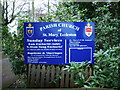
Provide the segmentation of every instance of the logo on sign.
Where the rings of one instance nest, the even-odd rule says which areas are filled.
[[[32,24],[28,24],[28,27],[26,27],[26,33],[28,37],[32,37],[32,36],[34,33],[34,27],[32,27]]]
[[[92,34],[92,25],[91,27],[89,22],[86,27],[85,25],[85,33],[89,38]]]

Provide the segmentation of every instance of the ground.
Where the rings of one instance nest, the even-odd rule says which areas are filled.
[[[16,77],[15,75],[12,71],[11,69],[11,65],[8,58],[4,57],[4,55],[1,56],[3,56],[1,61],[1,59],[0,58],[0,62],[2,62],[2,88],[8,87],[14,83],[17,79],[17,75]]]

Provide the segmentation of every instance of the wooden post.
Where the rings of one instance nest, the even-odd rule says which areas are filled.
[[[61,75],[62,77],[60,83],[60,87],[63,88],[65,83],[64,79],[65,81],[64,77],[65,73],[65,71],[63,71],[64,67],[62,67],[61,71],[62,71]]]
[[[31,84],[30,82],[31,87],[35,87],[35,78],[36,70],[36,66],[34,65],[32,65],[31,74]]]
[[[37,65],[37,69],[36,76],[36,87],[39,87],[40,85],[40,80],[41,80],[40,76],[40,72],[41,70],[40,65]]]
[[[50,66],[47,66],[46,77],[46,86],[47,88],[51,85],[49,85],[50,83]]]
[[[59,76],[60,74],[60,67],[58,65],[56,68],[56,76]],[[59,83],[60,80],[61,79],[57,80],[56,85],[57,89],[60,85],[59,86],[60,82]]]
[[[27,83],[27,87],[30,87],[31,80],[30,82],[31,78],[31,66],[33,65],[30,64],[25,65],[27,66],[27,80],[28,78]]]
[[[44,87],[45,77],[45,66],[43,64],[41,72],[41,87]]]

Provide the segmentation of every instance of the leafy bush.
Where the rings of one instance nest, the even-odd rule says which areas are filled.
[[[119,44],[119,40],[120,36],[118,33],[120,33],[120,30],[118,28],[120,27],[119,22],[120,24],[120,20],[118,20],[117,16],[115,17],[113,17],[113,12],[111,12],[111,10],[113,7],[110,7],[115,4],[113,3],[79,3],[71,2],[67,2],[65,3],[59,3],[58,7],[57,5],[57,10],[49,13],[49,14],[45,16],[41,16],[38,21],[43,22],[95,22],[95,46],[96,50],[100,50],[101,49],[106,50],[111,47],[120,45]],[[89,11],[92,10],[93,8],[93,11]],[[84,5],[86,6],[83,6]]]
[[[86,86],[86,85],[88,82],[90,78],[90,73],[86,72],[86,68],[90,67],[90,64],[89,66],[88,61],[84,62],[80,63],[82,64],[78,64],[74,62],[71,63],[71,65],[66,65],[64,69],[62,70],[67,70],[68,72],[69,73],[74,75],[74,76],[73,79],[74,77],[74,82],[77,87],[82,87]]]
[[[86,72],[85,69],[91,66],[86,62],[82,62],[81,64],[73,63],[70,64],[72,65],[66,65],[66,67],[67,68],[63,69],[68,71],[68,73],[73,73],[75,77],[74,78],[74,83],[79,86],[82,87],[90,88],[91,87],[96,87],[109,88],[107,87],[112,88],[117,88],[119,83],[118,84],[119,79],[119,75],[118,71],[120,66],[118,66],[118,63],[120,63],[119,58],[120,60],[120,48],[118,47],[114,47],[105,51],[101,50],[96,53],[95,54],[95,63],[92,68],[93,69],[93,73],[91,76],[90,73]]]
[[[102,87],[107,87],[114,88],[118,87],[118,83],[119,77],[118,78],[119,73],[118,72],[119,68],[118,64],[120,61],[119,62],[120,56],[119,58],[120,54],[120,48],[118,47],[115,47],[111,48],[105,51],[101,50],[96,53],[95,56],[95,64],[93,66],[93,70],[94,70],[92,79],[90,85],[91,85],[92,83],[93,87],[95,86]]]
[[[94,26],[96,27],[95,30],[96,42],[95,40],[96,46],[95,44],[96,50],[100,50],[101,49],[106,50],[110,48],[111,47],[120,45],[119,44],[119,37],[120,37],[118,33],[120,32],[118,28],[119,26],[119,24],[118,26],[119,22],[118,18],[114,17],[112,17],[112,13],[110,13],[110,8],[109,10],[110,5],[109,3],[106,5],[104,5],[98,8],[96,8],[95,12],[96,16],[91,19],[91,21],[95,22],[96,25]]]
[[[4,38],[3,39],[3,50],[6,55],[8,55],[9,58],[11,63],[12,63],[12,70],[13,70],[15,74],[23,74],[24,73],[26,69],[25,68],[24,62],[22,61],[24,61],[23,56],[23,29],[22,32],[19,33],[19,35],[15,34],[15,33],[11,35],[10,33],[6,33],[7,35],[6,37],[6,34]],[[7,28],[3,28],[5,32],[5,29],[7,32]]]
[[[26,65],[24,63],[24,45],[23,47],[24,43],[23,44],[24,40],[23,35],[24,29],[24,22],[26,22],[29,20],[19,20],[18,22],[17,33],[13,32],[14,33],[9,32],[9,28],[7,26],[3,26],[2,31],[3,37],[2,39],[3,43],[3,47],[2,45],[4,53],[7,55],[12,65],[12,69],[14,73],[18,75],[23,75],[21,74],[26,73]]]
[[[119,23],[120,21],[117,17],[113,17],[114,12],[111,12],[111,8],[113,9],[114,8],[110,6],[114,5],[111,3],[90,3],[88,4],[68,2],[66,3],[59,3],[58,7],[57,5],[57,10],[49,13],[49,14],[45,16],[41,16],[37,21],[44,22],[89,22],[95,22],[95,38],[96,36],[95,45],[96,48],[95,53],[96,51],[95,58],[95,63],[93,66],[94,71],[93,76],[90,76],[89,74],[85,72],[85,67],[89,67],[90,66],[86,63],[78,64],[72,63],[71,66],[66,66],[66,71],[67,69],[70,73],[74,72],[76,77],[75,78],[75,84],[79,85],[79,87],[87,87],[85,86],[92,87],[117,87],[118,69],[120,66],[118,66],[118,62],[120,50],[118,46],[119,46],[120,41],[119,40],[120,36],[119,34],[120,30],[118,28],[120,27]],[[9,31],[9,29],[7,26],[3,26],[2,30],[3,36],[2,40],[3,42],[3,50],[6,55],[8,55],[12,64],[12,68],[15,74],[21,75],[26,72],[26,65],[24,65],[24,61],[23,56],[24,52],[22,51],[24,50],[23,45],[23,23],[31,21],[30,16],[29,14],[28,16],[22,17],[20,17],[24,19],[19,19],[18,28],[17,27],[18,34],[14,33],[12,35]],[[87,81],[87,80],[89,76],[91,77],[90,81]]]

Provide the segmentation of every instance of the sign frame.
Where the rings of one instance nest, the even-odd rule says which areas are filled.
[[[86,59],[88,59],[89,63],[90,64],[94,64],[94,43],[95,41],[94,36],[95,38],[94,22],[28,22],[24,23],[24,62],[26,64],[35,64],[54,65],[63,65],[70,64],[71,62],[82,63],[80,62],[86,61]],[[74,58],[76,57],[80,59],[78,61]],[[86,49],[90,49],[90,51],[86,50],[88,51],[85,52]],[[75,56],[72,57],[71,53]],[[79,54],[77,53],[81,53],[81,55]],[[85,59],[84,61],[84,58],[82,57],[85,57]],[[91,58],[87,58],[86,57],[90,57]],[[71,52],[73,51],[74,51],[74,53]],[[74,50],[73,50],[72,49],[76,49]],[[78,57],[80,56],[81,58]],[[83,51],[83,55],[82,53]]]

